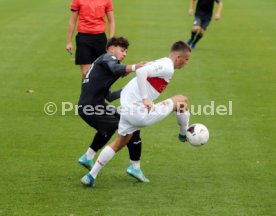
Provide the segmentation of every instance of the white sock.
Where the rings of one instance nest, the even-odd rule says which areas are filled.
[[[130,162],[133,166],[133,168],[137,170],[140,169],[140,161],[141,160],[137,161],[130,160]]]
[[[181,113],[179,112],[176,113],[177,122],[179,126],[180,130],[180,134],[183,135],[185,135],[187,130],[189,126],[189,121],[190,115],[189,111],[186,111]]]
[[[109,145],[105,147],[100,154],[90,173],[93,177],[94,178],[96,178],[100,170],[104,167],[106,163],[112,159],[116,153]]]
[[[96,154],[96,153],[93,149],[89,147],[86,153],[86,156],[88,160],[92,160]]]

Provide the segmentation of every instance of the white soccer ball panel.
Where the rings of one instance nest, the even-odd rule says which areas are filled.
[[[198,123],[194,124],[192,124],[187,130],[186,136],[189,143],[195,146],[201,146],[207,143],[209,139],[209,132],[207,128],[207,127],[202,124]]]

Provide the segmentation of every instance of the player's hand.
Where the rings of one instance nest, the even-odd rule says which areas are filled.
[[[143,99],[143,103],[146,108],[148,111],[148,113],[153,110],[154,105],[151,100],[147,99]]]
[[[190,15],[188,16],[193,16],[193,9],[189,9],[188,14]]]
[[[136,70],[144,66],[147,62],[146,61],[142,61],[138,63],[135,65],[135,68]]]
[[[71,54],[69,55],[72,55],[73,48],[72,43],[68,43],[66,47],[67,52]]]
[[[217,13],[214,18],[216,21],[220,20],[221,16],[219,13]]]

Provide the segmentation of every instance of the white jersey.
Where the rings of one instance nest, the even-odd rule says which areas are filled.
[[[143,71],[147,71],[147,81],[144,87],[148,97],[151,101],[155,100],[167,86],[171,79],[174,73],[174,65],[171,59],[167,57],[165,57],[148,63],[144,66],[135,72],[138,73]],[[121,93],[120,101],[122,107],[131,107],[135,104],[142,102],[142,96],[137,81],[137,77],[135,77],[124,87]]]

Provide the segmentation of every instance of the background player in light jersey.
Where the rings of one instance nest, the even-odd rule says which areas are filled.
[[[180,140],[185,142],[185,133],[188,127],[190,115],[188,109],[188,97],[180,95],[172,97],[156,104],[152,103],[164,90],[170,81],[173,75],[175,69],[179,69],[188,63],[192,49],[182,41],[178,41],[173,44],[170,51],[170,56],[156,60],[147,64],[136,71],[136,77],[131,80],[123,89],[120,100],[122,108],[120,121],[119,124],[118,135],[114,142],[104,148],[97,160],[91,171],[80,180],[85,185],[94,187],[96,178],[98,173],[105,164],[112,159],[115,154],[128,143],[135,131],[139,130],[140,127],[144,127],[155,123],[163,119],[174,111],[178,111],[176,116],[180,129]]]
[[[193,27],[191,33],[191,37],[188,41],[187,43],[191,46],[192,49],[194,49],[198,41],[202,38],[205,33],[205,32],[211,21],[212,15],[213,14],[214,2],[218,3],[218,7],[214,18],[217,22],[221,17],[221,13],[223,5],[221,1],[222,0],[197,0],[197,3],[195,12],[194,16],[195,16],[193,23]],[[193,14],[195,3],[196,0],[190,0],[189,15],[192,16]]]

